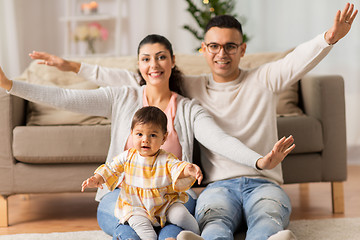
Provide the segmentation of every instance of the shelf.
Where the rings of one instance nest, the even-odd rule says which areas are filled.
[[[122,18],[121,14],[122,0],[97,0],[98,6],[96,12],[83,13],[83,4],[88,4],[91,0],[65,0],[65,11],[63,16],[58,19],[63,25],[65,29],[64,36],[64,56],[69,57],[97,57],[116,56],[120,55],[121,41],[121,26]],[[100,25],[99,31],[103,30],[108,33],[106,41],[101,41],[100,37],[95,40],[94,44],[95,54],[88,54],[87,48],[85,42],[80,43],[75,41],[75,30],[80,29],[77,27],[82,27],[80,32],[81,36],[88,37],[89,33],[88,25],[94,22]],[[87,38],[81,37],[82,40]],[[94,25],[91,27],[98,27]]]
[[[86,15],[72,16],[68,16],[60,18],[60,21],[66,21],[64,22],[71,21],[92,21],[109,20],[116,19],[116,17],[111,15],[99,14],[94,14],[92,15]]]

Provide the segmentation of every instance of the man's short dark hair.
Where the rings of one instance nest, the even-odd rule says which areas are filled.
[[[241,36],[243,36],[242,27],[241,23],[234,17],[230,15],[220,15],[216,16],[211,19],[210,20],[206,26],[205,31],[206,34],[211,27],[227,28],[234,28],[238,30],[240,32]]]
[[[156,125],[160,127],[164,134],[167,132],[167,117],[165,113],[160,109],[156,107],[152,106],[146,106],[148,107],[139,108],[141,109],[137,110],[132,120],[131,129],[132,130],[134,129],[135,125],[140,124],[152,124]]]

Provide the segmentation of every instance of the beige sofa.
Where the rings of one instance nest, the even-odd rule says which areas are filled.
[[[94,169],[105,160],[110,138],[110,128],[109,121],[103,118],[86,116],[53,109],[48,107],[28,102],[0,91],[0,157],[0,226],[8,226],[7,197],[14,194],[41,193],[79,192],[82,181],[93,173]],[[281,95],[278,106],[278,128],[279,136],[294,135],[296,147],[292,154],[287,157],[283,164],[283,172],[285,183],[330,182],[332,186],[333,212],[344,212],[343,192],[342,183],[347,178],[346,165],[345,108],[344,97],[344,84],[341,76],[316,76],[308,75],[301,80],[299,84]],[[53,68],[37,64],[33,62],[19,79],[33,83],[57,85],[70,88],[93,88],[97,87],[72,73],[63,73]],[[177,55],[177,65],[187,74],[198,74],[209,70],[202,56],[198,55]],[[82,59],[85,61],[113,67],[127,68],[136,71],[136,57],[130,57],[110,58]],[[283,57],[287,53],[268,53],[264,54],[252,54],[245,56],[241,63],[242,67],[247,68],[254,67],[262,63]]]

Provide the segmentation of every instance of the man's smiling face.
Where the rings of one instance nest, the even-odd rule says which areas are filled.
[[[210,68],[211,68],[214,79],[217,82],[227,82],[231,81],[235,79],[239,76],[240,72],[239,67],[240,58],[244,56],[246,48],[246,43],[242,43],[242,35],[237,29],[233,28],[227,28],[211,27],[205,35],[205,40],[202,44],[203,53]],[[220,50],[217,54],[210,53],[208,47],[210,43],[217,44],[224,46],[230,43],[235,44],[239,46],[235,54],[228,54],[222,46]]]

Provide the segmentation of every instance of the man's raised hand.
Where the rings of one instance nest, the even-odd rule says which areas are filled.
[[[282,162],[287,155],[295,148],[294,139],[291,135],[287,138],[283,137],[275,144],[273,148],[267,155],[262,158],[258,159],[256,166],[257,168],[262,170],[267,169],[272,169]]]
[[[342,38],[350,31],[351,27],[352,24],[358,12],[358,10],[354,10],[354,4],[347,3],[343,10],[343,11],[338,10],[335,16],[334,23],[332,27],[325,33],[325,40],[326,40],[328,44],[334,44]]]

